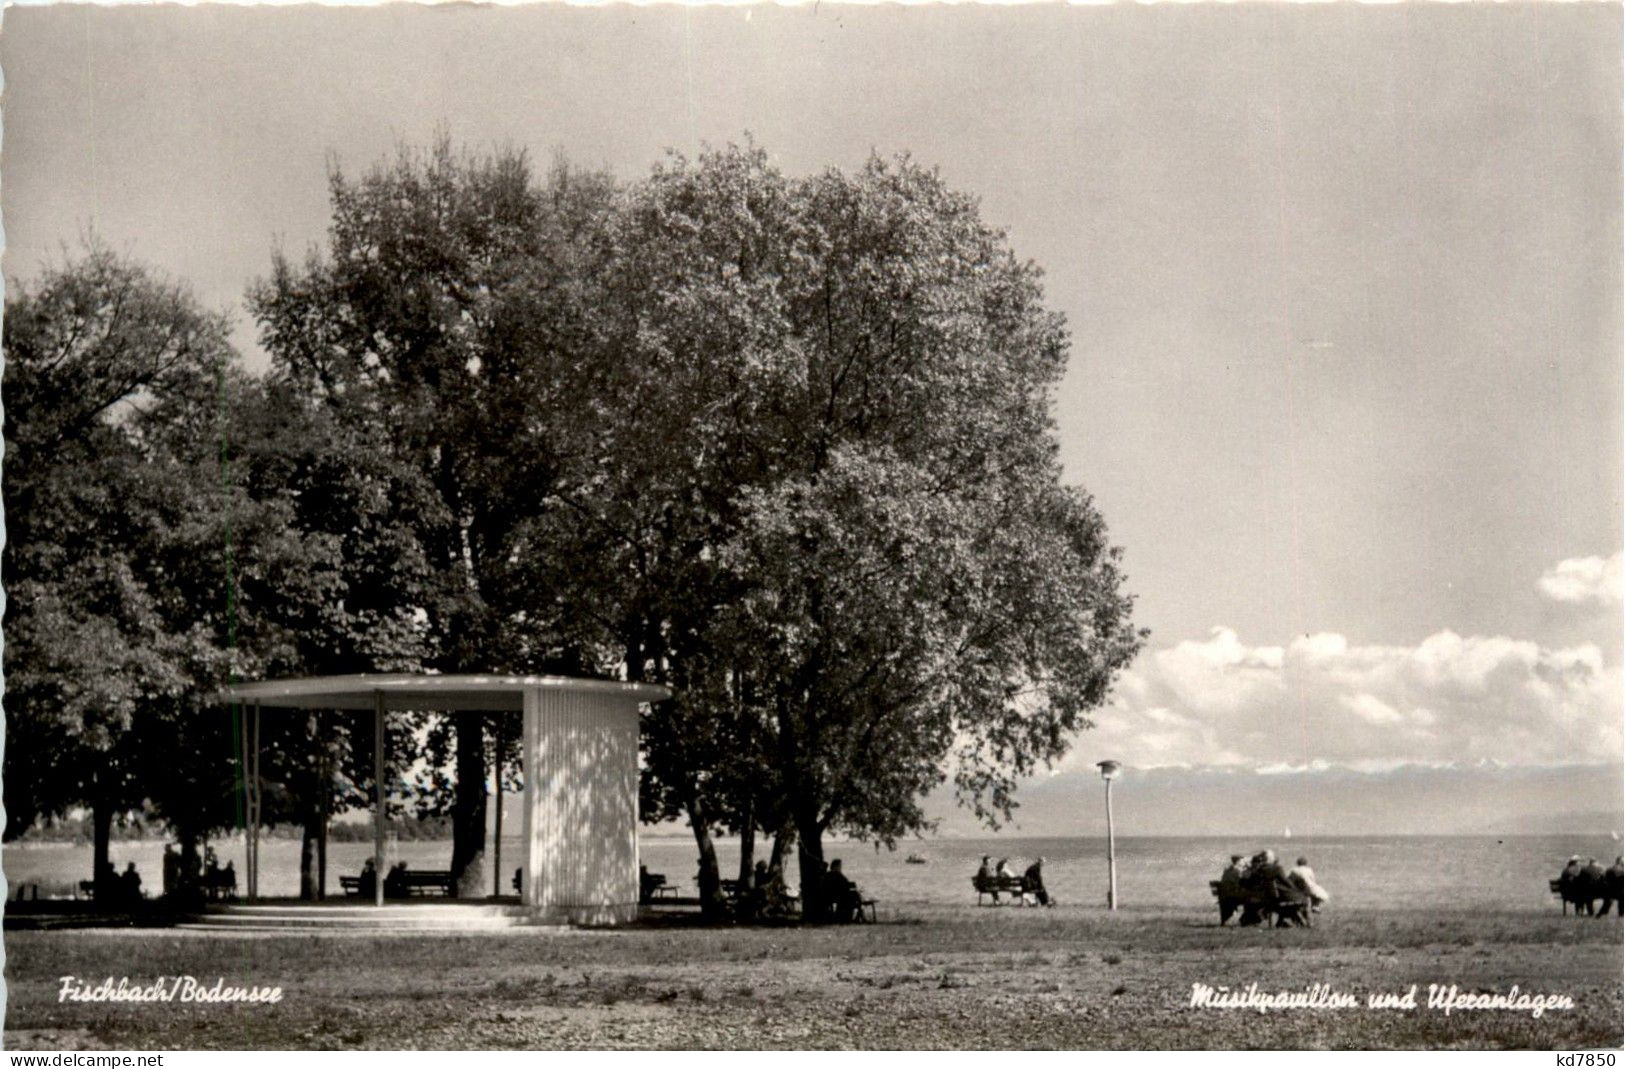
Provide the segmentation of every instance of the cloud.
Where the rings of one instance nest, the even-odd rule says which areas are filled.
[[[1622,554],[1617,552],[1607,559],[1595,556],[1563,560],[1545,572],[1538,581],[1539,590],[1548,598],[1562,604],[1613,606],[1620,605],[1625,586],[1622,582]]]
[[[1495,762],[1519,766],[1618,761],[1622,752],[1621,669],[1606,664],[1601,649],[1590,643],[1556,649],[1504,636],[1463,636],[1445,629],[1414,645],[1355,645],[1335,632],[1300,636],[1284,646],[1247,644],[1232,628],[1215,627],[1207,638],[1144,654],[1123,677],[1110,706],[1101,709],[1068,764],[1111,756],[1137,767],[1241,766],[1271,771],[1332,766],[1378,770],[1408,763],[1437,766]]]

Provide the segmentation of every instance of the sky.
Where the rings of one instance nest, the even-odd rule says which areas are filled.
[[[324,235],[328,163],[356,170],[440,130],[469,147],[511,144],[637,178],[665,153],[753,137],[785,171],[798,174],[906,151],[980,198],[983,215],[1045,271],[1047,302],[1068,316],[1073,354],[1055,404],[1066,477],[1092,492],[1123,555],[1148,647],[1039,797],[1087,778],[1103,756],[1164,777],[1216,767],[1255,775],[1360,776],[1401,798],[1420,791],[1395,769],[1484,768],[1472,813],[1536,798],[1500,767],[1603,766],[1575,811],[1618,811],[1621,749],[1621,7],[1573,5],[1329,5],[1052,7],[474,7],[338,9],[12,7],[5,12],[3,196],[7,278],[27,278],[89,231],[193,285],[208,306],[233,310],[276,246],[298,252]],[[238,345],[259,362],[253,327],[238,311]]]

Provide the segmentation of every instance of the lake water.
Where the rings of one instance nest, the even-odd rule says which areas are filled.
[[[1336,906],[1383,909],[1415,903],[1417,891],[1426,889],[1431,900],[1455,907],[1544,910],[1559,908],[1546,887],[1571,853],[1597,857],[1606,868],[1620,852],[1620,844],[1606,835],[1505,837],[1324,837],[1266,841],[1207,838],[1121,838],[1117,843],[1119,898],[1125,907],[1203,908],[1211,904],[1207,881],[1217,878],[1230,854],[1273,848],[1287,864],[1305,855]],[[1045,857],[1046,883],[1054,897],[1066,904],[1104,905],[1107,879],[1106,848],[1103,838],[1002,838],[946,839],[905,843],[893,854],[859,843],[826,843],[826,858],[841,857],[845,870],[867,893],[886,903],[974,904],[971,879],[983,854],[1008,858],[1019,873],[1036,855]],[[90,875],[90,847],[83,845],[5,845],[0,859],[10,885],[37,880],[45,891],[66,889]],[[690,839],[648,838],[640,846],[643,863],[692,895],[697,852]],[[298,843],[293,841],[262,840],[261,894],[292,897],[298,890]],[[111,855],[119,871],[134,860],[150,894],[161,889],[161,842],[114,842]],[[390,845],[391,859],[405,860],[413,868],[446,868],[451,848],[448,842],[398,842]],[[371,852],[370,841],[329,844],[329,887],[336,892],[338,875],[356,873]],[[724,877],[737,874],[738,842],[722,839],[717,845]],[[245,869],[241,838],[214,842],[222,860],[234,860],[239,874]],[[521,857],[518,839],[504,838],[502,864],[510,878]],[[927,859],[925,864],[907,864],[910,851]]]

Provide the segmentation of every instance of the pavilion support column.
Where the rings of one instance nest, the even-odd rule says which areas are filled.
[[[317,735],[319,746],[319,836],[317,844],[317,878],[316,897],[318,901],[325,900],[327,881],[327,854],[332,786],[332,778],[326,721],[317,716]]]
[[[256,699],[253,709],[251,750],[252,754],[252,821],[250,827],[248,862],[249,901],[257,901],[259,897],[259,833],[262,816],[261,735],[261,703]]]
[[[384,786],[385,752],[385,697],[383,691],[376,691],[374,706],[374,783],[375,787],[374,846],[375,906],[382,907],[384,903],[384,885],[386,872],[384,865],[385,822],[386,816]]]
[[[503,745],[505,734],[502,728],[504,721],[500,716],[496,721],[495,738],[495,788],[494,792],[496,807],[493,836],[493,897],[500,897],[503,892],[502,835],[503,813]]]
[[[251,899],[252,895],[252,883],[251,830],[253,818],[251,743],[251,722],[248,704],[239,704],[236,708],[235,722],[237,727],[240,767],[241,816],[245,847],[244,893]],[[207,893],[206,885],[202,890]]]
[[[539,688],[529,687],[522,692],[522,750],[521,755],[523,782],[522,808],[523,826],[523,869],[520,894],[522,905],[535,907],[542,904],[541,868],[544,858],[537,841],[541,828],[538,809],[540,803],[541,763],[541,693]]]

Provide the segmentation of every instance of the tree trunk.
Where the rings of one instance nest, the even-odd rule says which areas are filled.
[[[485,874],[485,852],[487,809],[486,767],[483,724],[484,713],[463,711],[455,714],[456,760],[456,779],[453,812],[453,849],[450,871],[457,898],[476,898],[485,896],[488,884]]]
[[[756,827],[753,813],[747,810],[741,829],[739,873],[738,877],[741,889],[748,889],[756,886],[753,879]]]
[[[698,867],[698,881],[702,915],[711,919],[719,919],[724,913],[719,868],[714,844],[702,811],[697,804],[689,804],[687,809],[699,852]]]
[[[768,867],[770,873],[778,873],[782,875],[785,855],[790,845],[795,841],[795,837],[793,825],[786,823],[776,832],[771,850]]]
[[[308,813],[303,823],[300,856],[300,900],[314,901],[319,897],[318,856],[318,844],[321,834],[321,819],[319,811]]]
[[[93,840],[93,871],[92,876],[96,900],[106,902],[116,897],[116,875],[112,871],[110,860],[110,837],[113,815],[113,808],[110,801],[102,797],[94,799],[92,810]]]
[[[828,919],[829,903],[825,902],[824,888],[825,864],[821,839],[821,830],[814,819],[797,818],[797,839],[800,882],[804,920],[820,924]]]
[[[328,862],[327,850],[330,819],[332,783],[328,754],[324,738],[321,757],[319,783],[319,826],[317,842],[317,867],[316,896],[318,900],[325,900],[327,882]]]
[[[197,831],[190,827],[179,827],[176,832],[180,847],[175,879],[175,900],[185,908],[197,908],[201,906],[205,897],[201,884],[202,859],[199,848],[199,837]]]

